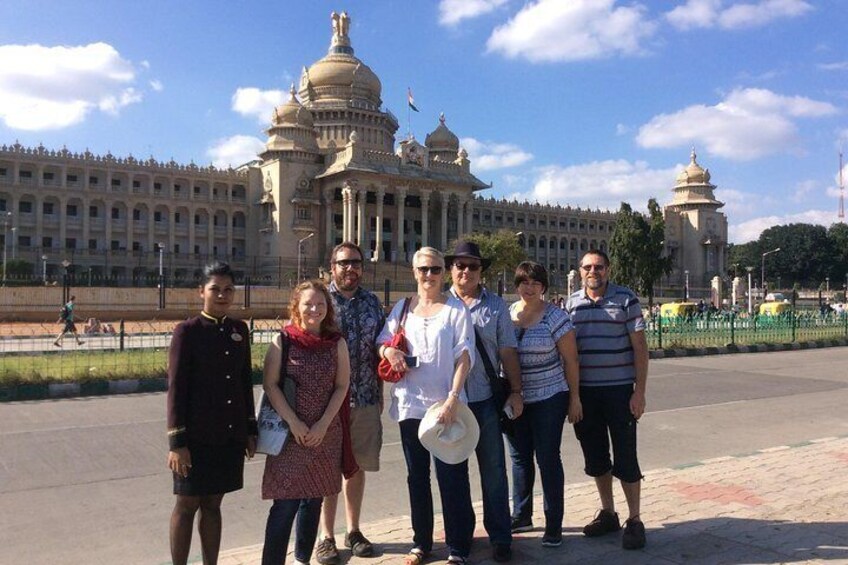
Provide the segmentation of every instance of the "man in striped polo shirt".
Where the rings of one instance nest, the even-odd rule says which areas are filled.
[[[645,546],[645,529],[640,517],[640,491],[642,475],[638,462],[636,424],[645,411],[648,355],[644,321],[637,296],[629,289],[609,282],[609,257],[602,251],[590,250],[581,258],[580,271],[583,288],[570,296],[565,306],[575,326],[580,366],[580,396],[583,407],[583,420],[575,425],[575,432],[584,454],[586,474],[594,477],[599,494],[601,507],[593,521],[585,526],[583,531],[586,536],[593,537],[620,530],[621,526],[615,509],[612,485],[614,476],[619,479],[627,502],[629,512],[621,545],[626,549],[639,549]]]

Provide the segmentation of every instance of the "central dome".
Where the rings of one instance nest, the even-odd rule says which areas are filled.
[[[308,105],[328,101],[361,101],[377,107],[381,106],[381,82],[375,73],[355,56],[348,36],[349,18],[344,11],[339,17],[334,11],[332,15],[333,27],[333,35],[328,54],[308,68],[304,68],[300,81],[299,96]]]
[[[689,165],[676,177],[677,186],[684,185],[705,184],[709,184],[711,176],[708,169],[704,169],[697,163],[696,158],[697,156],[693,147],[690,157],[691,160]]]

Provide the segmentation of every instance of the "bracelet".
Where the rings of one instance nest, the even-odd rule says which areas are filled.
[[[449,396],[451,396],[457,399],[458,400],[460,399],[460,395],[459,393],[454,391],[450,391],[449,394]]]
[[[523,396],[523,392],[524,391],[520,390],[511,389],[510,394],[516,394],[520,396]]]

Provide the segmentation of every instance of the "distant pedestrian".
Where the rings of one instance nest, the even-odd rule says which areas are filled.
[[[569,296],[567,307],[575,327],[580,363],[580,394],[583,410],[583,420],[575,425],[575,432],[583,450],[586,474],[595,478],[601,506],[594,520],[583,528],[584,536],[593,537],[620,530],[621,526],[615,509],[612,486],[613,476],[619,478],[628,506],[629,514],[622,539],[624,549],[638,549],[646,546],[645,529],[640,517],[640,499],[642,474],[637,459],[637,422],[645,411],[648,355],[644,321],[637,296],[629,289],[609,282],[609,257],[602,251],[590,250],[581,259],[580,268],[583,288]],[[609,458],[611,442],[613,459]]]
[[[85,343],[79,337],[74,320],[75,296],[72,295],[67,303],[63,305],[60,311],[60,315],[57,322],[63,324],[63,328],[54,341],[53,345],[57,347],[62,347],[62,342],[66,333],[72,333],[78,345]]]
[[[225,493],[242,489],[244,459],[254,457],[257,431],[254,409],[249,333],[245,322],[228,318],[227,313],[232,304],[235,290],[233,274],[228,264],[216,262],[206,266],[200,292],[204,307],[199,315],[176,326],[168,353],[168,374],[167,415],[169,446],[168,466],[173,472],[173,490],[177,500],[169,523],[172,560],[175,565],[185,565],[188,559],[195,513],[201,512],[198,526],[204,565],[217,563],[221,537],[222,523],[220,507]]]

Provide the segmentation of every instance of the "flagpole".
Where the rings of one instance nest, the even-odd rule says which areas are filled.
[[[409,102],[407,105],[407,139],[411,139],[411,108]]]

